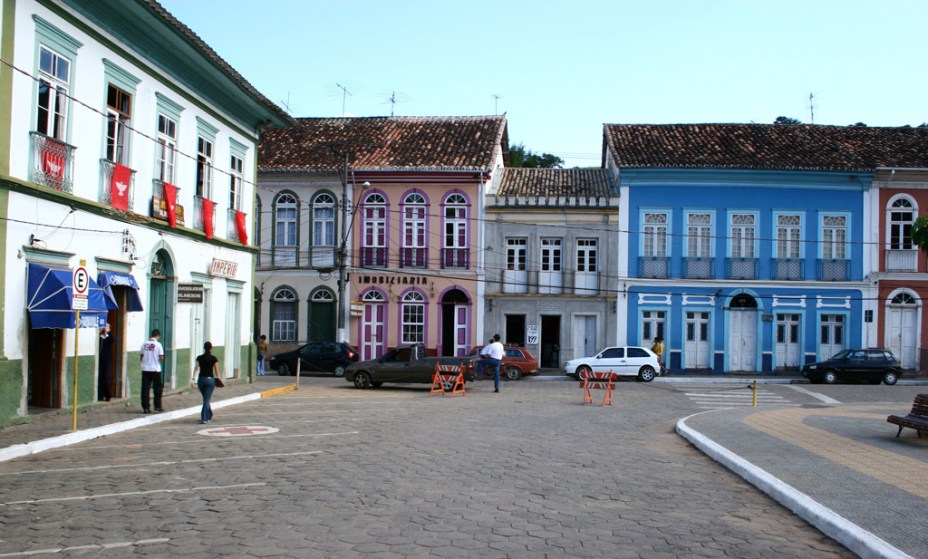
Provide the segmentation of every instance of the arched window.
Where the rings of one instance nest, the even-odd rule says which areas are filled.
[[[335,238],[335,225],[336,201],[333,195],[329,193],[321,193],[314,198],[312,206],[313,208],[313,231],[312,246],[325,246],[332,247],[336,245]]]
[[[276,342],[296,342],[297,338],[297,311],[298,299],[295,291],[288,287],[281,287],[273,293],[271,299],[270,310],[272,326],[272,334],[271,341]]]
[[[425,298],[419,291],[411,291],[403,296],[401,306],[401,343],[406,344],[425,344]]]
[[[910,294],[906,292],[902,292],[893,297],[891,303],[892,305],[905,306],[917,306],[917,302],[915,298]]]
[[[364,218],[363,229],[363,236],[361,242],[361,267],[387,267],[387,203],[385,197],[379,193],[371,193],[364,199],[362,214]]]
[[[274,201],[274,217],[275,221],[273,241],[274,265],[281,266],[291,266],[296,265],[296,258],[298,239],[299,204],[295,195],[288,193],[281,193]]]
[[[461,193],[453,193],[445,199],[443,211],[444,229],[442,255],[442,268],[452,268],[465,269],[469,267],[469,251],[467,245],[468,236],[467,221],[467,201]]]
[[[400,267],[417,268],[427,268],[427,249],[426,245],[427,223],[427,209],[426,200],[422,194],[415,192],[407,195],[403,202],[403,233],[400,262]]]
[[[917,209],[910,198],[905,197],[901,197],[892,201],[888,209],[889,237],[888,236],[890,250],[910,250],[915,248],[911,235],[911,228],[917,216]]]

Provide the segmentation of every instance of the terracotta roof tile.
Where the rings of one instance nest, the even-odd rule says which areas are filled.
[[[266,130],[262,133],[259,150],[259,172],[330,172],[340,167],[344,161],[333,153],[332,147],[349,153],[350,165],[354,170],[490,170],[496,148],[501,146],[508,153],[508,140],[505,116],[493,117],[380,117],[358,118],[299,118],[297,126]]]
[[[512,197],[607,197],[616,195],[611,187],[607,172],[603,169],[559,169],[537,168],[505,168],[498,192],[499,198]]]
[[[639,125],[608,124],[604,126],[605,142],[620,168],[638,167],[651,168],[725,168],[783,170],[868,171],[880,167],[928,167],[928,128],[848,127],[812,125],[716,124]]]

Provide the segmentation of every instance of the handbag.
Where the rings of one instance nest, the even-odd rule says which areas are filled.
[[[225,385],[220,377],[215,377],[215,387],[221,388],[226,386]]]

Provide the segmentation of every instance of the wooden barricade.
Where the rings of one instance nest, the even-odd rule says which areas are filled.
[[[465,379],[465,365],[462,363],[458,365],[449,365],[436,363],[434,370],[429,396],[438,393],[452,397],[459,394],[463,396],[466,396]],[[450,391],[445,391],[446,383],[451,383],[452,387]]]
[[[582,371],[579,375],[583,382],[583,405],[593,403],[592,389],[599,389],[605,390],[601,406],[612,405],[613,399],[612,395],[615,388],[616,374],[611,372]]]

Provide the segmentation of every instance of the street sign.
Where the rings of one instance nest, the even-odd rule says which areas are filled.
[[[534,325],[528,325],[527,330],[527,345],[535,345],[539,343],[538,339],[539,329],[538,325],[532,324]]]
[[[88,271],[82,266],[78,266],[74,271],[72,275],[72,310],[88,310],[88,301],[90,278]]]

